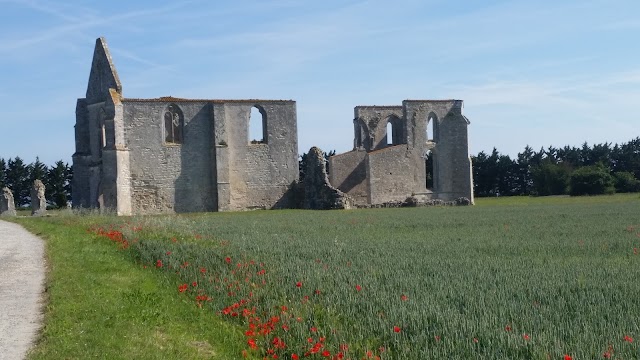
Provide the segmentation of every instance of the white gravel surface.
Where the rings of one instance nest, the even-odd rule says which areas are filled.
[[[20,226],[16,224],[0,220],[0,360],[15,360],[24,359],[26,354],[36,337],[42,321],[41,309],[41,302],[44,284],[45,269],[43,240],[33,235]]]

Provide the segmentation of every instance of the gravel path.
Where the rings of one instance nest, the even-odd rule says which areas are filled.
[[[43,291],[45,270],[44,255],[44,244],[43,240],[33,235],[20,226],[16,224],[0,220],[0,360],[14,360],[23,359],[35,339],[41,323],[41,296]]]

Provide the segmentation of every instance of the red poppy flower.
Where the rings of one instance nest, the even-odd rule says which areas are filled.
[[[296,287],[300,288],[301,286],[302,288],[302,282],[298,281],[296,284]]]
[[[407,296],[403,294],[402,294],[400,298],[402,301],[406,301],[408,300],[408,296]]]
[[[525,334],[522,335],[522,336],[524,340],[530,340],[530,336],[529,335],[525,333]]]
[[[197,282],[192,282],[192,286],[195,287],[197,287],[198,283],[197,285]]]
[[[294,352],[291,356],[291,359],[294,360],[298,360],[299,358],[300,357],[296,354]]]
[[[394,332],[399,333],[401,332],[401,328],[397,326],[394,326],[393,329]]]
[[[357,291],[361,291],[362,287],[360,285],[356,285],[356,289]]]
[[[225,260],[226,263],[230,264],[231,262],[231,258],[230,257],[226,257]]]
[[[564,356],[564,360],[573,360],[573,359],[570,355],[566,354]]]
[[[512,329],[510,325],[506,325],[505,327],[505,331],[510,332]]]
[[[631,343],[633,342],[633,338],[627,335],[624,336],[624,341]]]
[[[331,355],[331,354],[328,350],[324,350],[322,353],[322,356],[325,357],[330,357]]]
[[[157,268],[161,268],[163,265],[162,261],[159,259],[158,259],[156,263],[156,266]]]

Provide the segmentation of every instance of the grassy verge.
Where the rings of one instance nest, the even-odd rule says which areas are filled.
[[[640,202],[637,194],[595,197],[519,198],[478,199],[478,206],[334,211],[268,211],[127,218],[84,218],[30,219],[21,221],[36,230],[59,235],[59,241],[69,243],[53,262],[52,275],[58,262],[70,262],[68,252],[76,252],[82,265],[72,271],[90,279],[62,291],[57,300],[52,297],[49,324],[39,351],[55,355],[59,349],[74,349],[57,358],[83,358],[97,356],[112,345],[102,344],[99,335],[87,336],[95,322],[101,325],[100,332],[117,343],[133,324],[143,324],[130,346],[134,358],[153,357],[158,329],[185,320],[170,337],[184,353],[166,353],[158,358],[192,358],[209,356],[192,347],[205,341],[214,349],[228,349],[229,358],[239,358],[243,350],[250,356],[277,358],[388,359],[472,358],[477,359],[561,359],[568,355],[574,358],[639,358],[640,283],[634,280],[640,277]],[[84,314],[69,320],[54,317],[56,307],[81,307],[88,310],[66,312]],[[104,319],[117,318],[122,311],[123,327],[102,326]],[[94,353],[77,345],[77,333],[88,339]],[[101,290],[112,285],[114,293],[103,305]],[[169,319],[161,316],[180,305],[185,307]],[[95,306],[105,309],[101,316],[89,317]],[[133,301],[142,303],[135,311],[124,311]],[[148,299],[169,298],[168,306]],[[164,320],[150,327],[147,318]],[[53,253],[55,238],[49,239],[49,253]],[[148,276],[149,284],[131,277]],[[99,235],[87,238],[86,228]],[[68,337],[65,343],[55,339],[62,334]],[[77,288],[92,287],[87,294]]]
[[[203,316],[202,310],[176,293],[167,290],[171,280],[144,269],[133,261],[127,253],[118,252],[113,244],[104,239],[87,233],[86,229],[91,221],[87,218],[20,219],[19,223],[32,232],[46,239],[46,248],[48,261],[47,292],[48,304],[45,309],[45,324],[41,338],[29,355],[29,359],[83,359],[92,358],[115,359],[199,359],[203,358],[222,359],[236,358],[242,349],[243,342],[242,335],[237,328],[211,316]]]

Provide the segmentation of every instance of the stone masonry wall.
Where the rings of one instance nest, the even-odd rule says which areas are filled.
[[[367,152],[363,150],[355,150],[353,151],[330,157],[329,160],[329,168],[330,166],[329,179],[331,184],[342,191],[349,194],[356,204],[363,205],[368,203],[369,185],[367,179],[366,160]]]
[[[213,113],[222,117],[215,117],[215,144],[220,157],[217,165],[218,175],[217,182],[223,186],[218,190],[223,192],[221,199],[228,199],[226,204],[219,199],[219,207],[228,210],[265,209],[290,206],[290,199],[285,198],[292,183],[298,179],[296,107],[294,101],[226,100],[223,102],[214,104],[214,108],[223,108]],[[262,122],[262,119],[250,119],[250,114],[253,107],[258,107],[263,114],[266,137],[262,143],[251,143],[249,137],[249,120]],[[223,157],[227,163],[222,163]]]
[[[369,153],[367,159],[367,175],[370,191],[369,204],[376,204],[395,201],[402,201],[412,194],[415,188],[412,167],[414,164],[411,152],[407,150],[406,145],[399,145],[397,146],[389,147]]]
[[[124,124],[130,165],[132,212],[137,214],[197,211],[211,211],[216,209],[215,195],[212,189],[212,182],[210,168],[215,166],[214,160],[210,158],[212,128],[211,123],[211,106],[208,102],[150,101],[130,101],[124,99]],[[184,116],[183,144],[165,143],[164,113],[171,104],[178,106]]]

